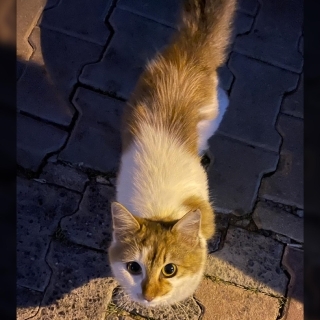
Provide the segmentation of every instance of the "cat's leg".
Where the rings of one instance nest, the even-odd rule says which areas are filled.
[[[221,122],[229,103],[229,100],[227,94],[223,89],[218,86],[217,94],[218,102],[218,115],[216,118],[209,120],[203,120],[198,123],[198,131],[199,135],[198,150],[200,156],[203,156],[208,148],[208,139],[215,133],[219,126]],[[212,107],[215,108],[214,104]]]

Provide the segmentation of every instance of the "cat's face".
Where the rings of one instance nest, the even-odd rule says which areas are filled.
[[[143,305],[152,307],[164,304],[171,304],[185,299],[194,293],[202,277],[206,256],[206,241],[199,237],[200,211],[191,212],[175,223],[162,224],[134,217],[122,206],[114,202],[112,207],[114,231],[113,241],[109,249],[109,254],[112,270],[114,275],[131,299]]]

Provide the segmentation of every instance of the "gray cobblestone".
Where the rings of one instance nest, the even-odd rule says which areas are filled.
[[[60,219],[65,215],[73,213],[76,209],[81,196],[70,191],[62,190],[58,188],[19,178],[17,182],[17,245],[17,284],[34,290],[43,291],[48,283],[51,275],[51,271],[45,260],[50,238],[57,227]]]
[[[248,35],[240,35],[235,42],[234,50],[240,53],[291,71],[299,73],[302,71],[303,62],[303,58],[301,54],[298,50],[298,44],[302,31],[302,21],[303,17],[302,0],[286,0],[282,1],[274,0],[262,0],[260,9],[257,15],[253,29]]]
[[[30,40],[35,48],[35,53],[26,68],[18,83],[17,102],[18,109],[46,120],[62,125],[69,126],[75,111],[73,106],[69,103],[69,97],[77,80],[78,73],[84,64],[98,59],[102,47],[56,32],[50,30],[35,28],[30,36]]]
[[[206,274],[217,277],[223,280],[271,294],[284,295],[286,290],[286,286],[288,281],[280,266],[283,248],[283,245],[272,239],[238,228],[230,227],[227,234],[223,248],[209,256],[206,269]]]
[[[112,226],[112,221],[110,209],[110,203],[113,198],[115,193],[114,188],[105,185],[98,184],[94,185],[89,185],[85,192],[78,211],[71,216],[63,218],[61,222],[61,226],[68,236],[73,242],[97,249],[101,249],[107,251],[111,240]]]
[[[19,0],[16,2],[17,10],[17,55],[18,59],[21,59],[25,61],[29,60],[33,52],[33,47],[28,43],[28,38],[33,28],[40,16],[45,5],[46,1],[44,0],[39,0],[29,1]]]
[[[241,34],[243,34],[250,31],[251,28],[253,23],[253,18],[248,15],[243,13],[239,11],[237,11],[235,17],[235,21],[232,29],[232,33],[230,41],[230,45],[228,48],[228,52],[230,53],[232,49],[232,47],[236,37]],[[227,63],[218,69],[219,80],[219,84],[224,90],[229,91],[231,88],[232,83],[234,80],[234,76],[230,70],[227,66]],[[229,57],[226,59],[229,60]]]
[[[114,280],[110,277],[110,271],[108,265],[108,259],[106,254],[96,252],[70,244],[63,244],[56,241],[52,243],[48,257],[48,262],[53,272],[50,283],[46,291],[38,314],[32,319],[69,320],[81,319],[82,320],[99,320],[104,319],[107,305],[111,299],[112,290],[117,285]]]
[[[215,160],[214,164],[210,166],[208,174],[210,189],[210,193],[217,211],[230,213],[231,212],[238,215],[242,215],[251,212],[255,201],[262,176],[265,173],[274,171],[278,160],[278,155],[261,149],[248,146],[217,134],[209,140],[210,151],[214,156]]]
[[[115,30],[115,33],[101,61],[85,66],[79,80],[85,84],[121,97],[127,99],[144,67],[147,60],[153,58],[154,54],[167,43],[171,34],[173,29],[156,23],[150,20],[126,11],[116,8],[110,18],[110,22]]]
[[[254,21],[253,17],[240,11],[237,11],[235,15],[235,19],[233,24],[232,33],[230,41],[231,45],[230,47],[232,48],[236,39],[237,36],[248,33],[251,29]]]
[[[274,126],[281,104],[283,93],[294,90],[298,81],[298,75],[286,71],[246,57],[236,53],[232,53],[228,66],[235,77],[230,96],[230,102],[227,110],[219,128],[219,132],[252,145],[259,146],[274,151],[278,152],[281,141],[281,137]],[[262,73],[265,77],[260,77]]]
[[[56,164],[50,162],[44,167],[39,179],[45,179],[47,183],[50,183],[65,187],[79,192],[83,192],[85,185],[89,180],[86,174],[69,166],[63,165],[58,163]]]
[[[303,220],[300,218],[284,211],[268,206],[263,203],[259,203],[254,211],[253,216],[254,221],[260,230],[261,229],[270,230],[274,232],[279,233],[286,236],[299,242],[303,242]]]
[[[93,0],[95,1],[77,0],[76,6],[74,2],[62,0],[55,6],[49,10],[44,11],[40,26],[47,28],[71,35],[100,45],[104,45],[109,37],[110,33],[104,20],[111,5],[112,0]],[[76,52],[79,53],[79,48]]]
[[[65,149],[60,153],[59,158],[62,160],[100,171],[107,172],[113,172],[117,171],[119,163],[121,143],[120,142],[120,120],[124,103],[119,101],[83,88],[79,88],[74,96],[73,103],[77,108],[80,115]]]
[[[179,20],[179,10],[182,4],[182,0],[165,0],[151,1],[147,2],[143,0],[119,0],[116,7],[132,12],[150,19],[163,24],[176,28]]]
[[[277,171],[272,175],[263,179],[259,192],[260,196],[267,199],[284,204],[303,208],[303,120],[280,114],[277,127],[283,138],[283,143],[280,154],[280,158]]]
[[[29,289],[19,286],[17,286],[16,296],[17,312],[16,317],[17,315],[17,320],[23,320],[28,319],[35,315],[38,312],[42,297],[43,297],[43,293]]]
[[[259,7],[259,1],[257,0],[238,0],[238,10],[249,15],[255,16],[258,11]]]
[[[285,316],[280,319],[282,320],[298,320],[304,318],[304,294],[303,290],[304,286],[304,258],[303,251],[291,248],[287,246],[284,253],[283,260],[283,264],[289,273],[291,278],[288,288],[288,300],[285,307]]]
[[[25,168],[33,171],[37,171],[42,161],[47,154],[56,151],[63,146],[67,138],[67,132],[50,125],[41,122],[20,114],[18,114],[17,119],[17,163]]]
[[[235,226],[245,228],[250,224],[250,220],[248,219],[242,219],[244,220],[239,220],[234,223]]]
[[[265,294],[241,288],[231,284],[220,281],[213,281],[205,277],[196,292],[196,298],[205,306],[204,315],[200,318],[203,320],[253,320],[272,320],[276,319],[279,309],[279,303],[276,299]]]
[[[300,77],[298,87],[294,92],[287,94],[284,98],[282,103],[281,110],[283,113],[297,117],[302,118],[304,117],[304,97],[303,93],[304,89],[304,78],[303,73]]]
[[[288,237],[281,235],[277,234],[273,234],[275,235],[272,235],[272,238],[276,240],[285,244],[291,243],[290,237],[289,239]]]
[[[229,91],[231,87],[234,77],[233,75],[227,66],[228,65],[223,65],[222,67],[218,69],[219,82],[219,86],[226,91]]]

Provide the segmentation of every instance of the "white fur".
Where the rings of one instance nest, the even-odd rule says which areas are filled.
[[[218,86],[218,101],[219,109],[218,116],[210,120],[203,120],[198,123],[199,142],[198,149],[201,156],[208,148],[208,140],[215,132],[218,128],[225,112],[228,106],[229,102],[228,96],[224,90]],[[213,114],[216,108],[216,104],[213,103],[212,105],[204,107],[205,113],[210,112],[211,107]]]
[[[121,166],[117,182],[117,201],[123,205],[134,215],[145,218],[162,218],[179,219],[187,213],[185,208],[180,205],[187,198],[191,196],[199,196],[205,200],[209,200],[206,174],[200,163],[199,159],[191,154],[176,140],[163,130],[154,128],[154,126],[144,125],[141,129],[143,133],[140,138],[135,140],[128,150],[123,155],[121,161]],[[172,211],[176,211],[176,216],[172,216]]]
[[[142,297],[142,287],[141,283],[146,276],[146,270],[145,265],[147,260],[148,252],[152,249],[148,247],[144,247],[140,253],[135,249],[136,255],[130,260],[137,262],[141,266],[142,270],[142,274],[134,275],[130,274],[126,268],[126,264],[122,262],[116,262],[111,264],[112,271],[116,278],[119,282],[123,288],[125,288],[131,299],[140,303],[144,303],[144,299]]]
[[[127,271],[126,266],[123,262],[116,262],[111,264],[113,274],[128,294],[132,300],[148,307],[153,307],[161,305],[170,304],[170,305],[174,303],[185,299],[192,295],[198,286],[202,278],[205,265],[201,265],[199,272],[189,276],[179,278],[175,277],[169,278],[168,281],[170,281],[172,286],[172,290],[163,296],[159,296],[149,302],[142,297],[142,282],[146,275],[146,270],[145,266],[148,262],[148,252],[152,249],[148,247],[144,247],[141,253],[137,253],[133,260],[139,263],[142,269],[142,274],[138,275],[132,275]],[[168,257],[164,264],[170,263],[174,263],[174,257]],[[206,247],[206,241],[201,238],[201,245]],[[203,250],[204,255],[201,260],[205,261],[206,250]]]

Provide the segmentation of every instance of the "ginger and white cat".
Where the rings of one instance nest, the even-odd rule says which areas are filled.
[[[228,103],[227,95],[218,86],[217,69],[225,60],[225,51],[229,40],[232,21],[235,9],[235,0],[186,0],[183,6],[181,24],[179,30],[164,51],[156,56],[146,67],[129,101],[123,117],[122,138],[122,153],[120,171],[117,178],[116,201],[112,203],[113,232],[113,240],[109,250],[109,257],[113,274],[132,300],[149,307],[170,304],[186,299],[193,294],[202,278],[207,254],[207,240],[211,238],[215,231],[214,212],[209,199],[207,176],[200,162],[202,154],[207,147],[207,141],[218,127]]]

